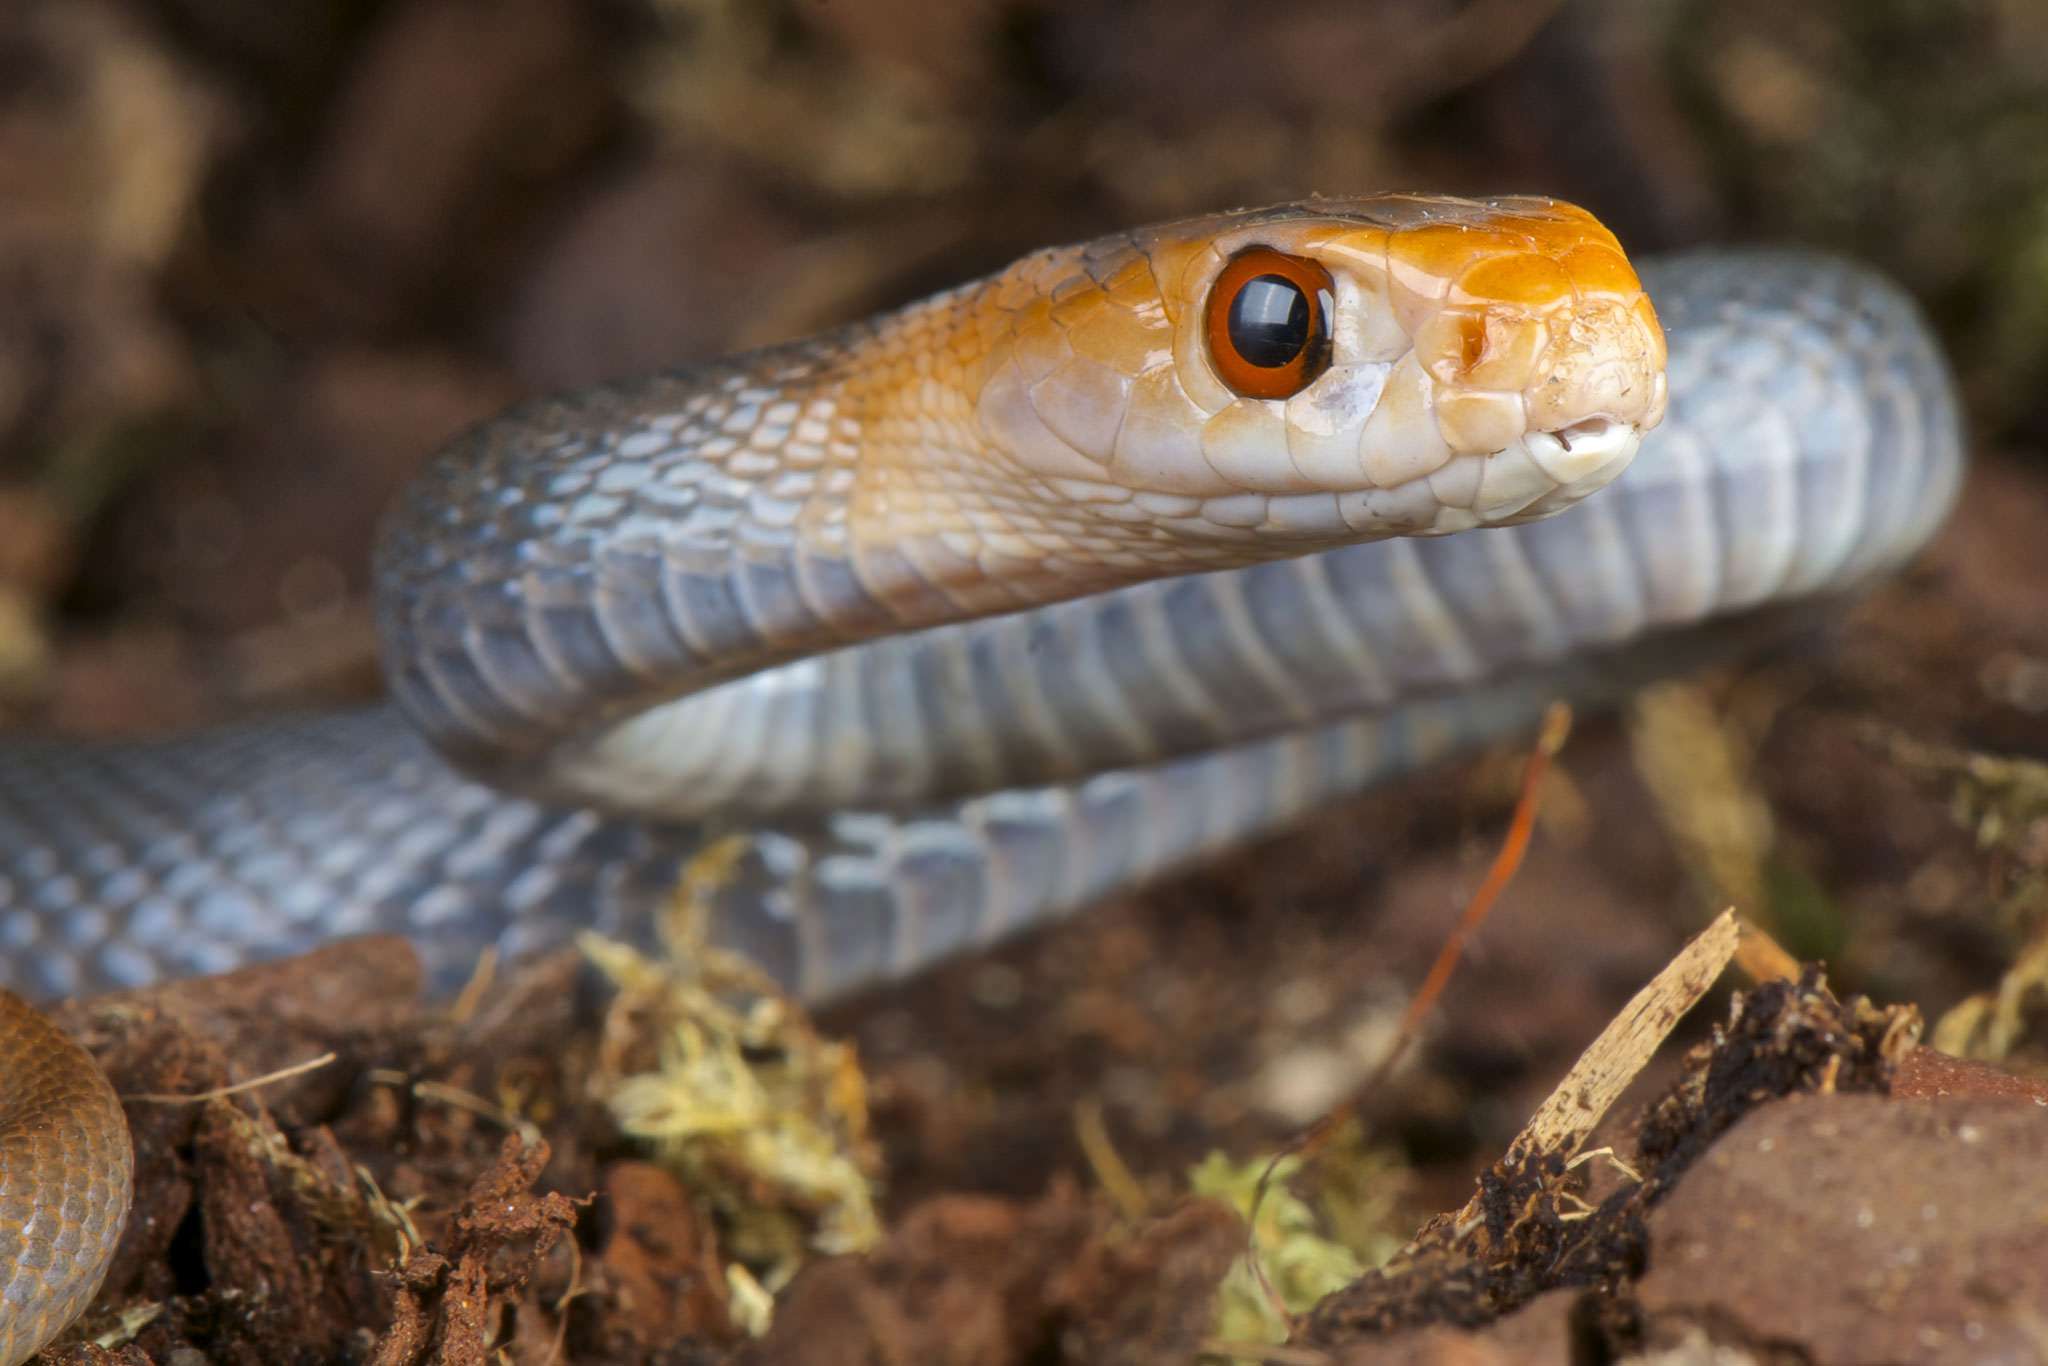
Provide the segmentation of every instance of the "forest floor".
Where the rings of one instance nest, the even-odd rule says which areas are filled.
[[[128,1096],[191,1096],[324,1056],[317,1068],[223,1100],[131,1103],[140,1154],[137,1214],[102,1303],[152,1309],[126,1359],[164,1362],[196,1344],[213,1360],[534,1361],[995,1362],[1182,1360],[1271,1330],[1243,1272],[1242,1198],[1263,1162],[1334,1106],[1357,1098],[1362,1125],[1269,1197],[1260,1254],[1300,1308],[1468,1197],[1488,1172],[1482,1232],[1435,1233],[1383,1275],[1339,1291],[1302,1320],[1282,1362],[1606,1360],[1631,1350],[1739,1349],[1755,1360],[2034,1360],[2048,1349],[2048,1086],[2042,1065],[2039,882],[2048,864],[2048,774],[2001,749],[2038,731],[2048,627],[2011,589],[2048,573],[2048,484],[2029,468],[1980,465],[1956,520],[1920,566],[1796,648],[1583,723],[1557,764],[1533,852],[1402,1070],[1360,1099],[1406,998],[1488,865],[1511,795],[1514,753],[1474,760],[1325,812],[1287,834],[1003,948],[832,1010],[817,1026],[737,1031],[734,1057],[786,1080],[751,1117],[786,1149],[671,1148],[628,1138],[600,1097],[662,1064],[661,969],[614,964],[628,991],[615,1002],[574,955],[482,979],[455,1007],[425,1003],[407,945],[360,940],[299,961],[72,1006],[68,1018]],[[1826,958],[1831,985],[1714,992],[1637,1083],[1591,1141],[1618,1162],[1494,1168],[1514,1133],[1609,1018],[1745,880],[1747,912],[1799,951]],[[866,1251],[810,1261],[765,1320],[757,1283],[805,1245],[837,1237]],[[1964,1065],[1923,1046],[1918,1006],[1946,1049],[1996,1060]],[[684,1080],[669,1109],[722,1103]],[[717,1019],[684,1017],[715,1045]]]

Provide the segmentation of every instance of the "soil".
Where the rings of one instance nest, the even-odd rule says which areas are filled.
[[[1366,1141],[1332,1148],[1288,1182],[1329,1232],[1363,1204],[1396,1268],[1306,1304],[1280,1361],[2047,1361],[2048,923],[2048,576],[2048,277],[2037,268],[2048,199],[2048,24],[2019,2],[1685,0],[1665,6],[1313,1],[1246,12],[1219,0],[701,3],[696,0],[23,0],[0,17],[0,721],[83,734],[138,734],[375,691],[364,567],[376,510],[439,440],[521,395],[791,335],[968,277],[1040,244],[1215,205],[1376,186],[1549,190],[1595,206],[1636,250],[1732,239],[1797,240],[1871,256],[1923,299],[1957,359],[1979,454],[1957,515],[1913,568],[1786,647],[1579,724],[1548,788],[1535,849],[1403,1068],[1361,1096],[1404,1003],[1493,854],[1512,798],[1517,752],[1480,756],[1321,813],[1290,832],[993,952],[829,1011],[817,1030],[854,1046],[862,1105],[835,1112],[880,1193],[873,1250],[812,1259],[772,1303],[728,1269],[755,1229],[735,1217],[734,1171],[663,1164],[593,1097],[623,1050],[583,963],[509,965],[459,1006],[423,999],[407,945],[366,940],[246,974],[66,1007],[125,1097],[139,1147],[138,1208],[89,1331],[111,1345],[58,1348],[63,1362],[1152,1362],[1221,1349],[1217,1291],[1246,1245],[1243,1221],[1189,1179],[1212,1152],[1253,1168],[1338,1104],[1355,1102]],[[1826,979],[1709,997],[1596,1138],[1627,1164],[1493,1166],[1580,1049],[1711,913],[1733,900]],[[1490,1218],[1476,1230],[1422,1231],[1484,1182]],[[332,1055],[308,1071],[220,1098],[208,1092]],[[1908,1046],[1911,1008],[1944,1051]]]

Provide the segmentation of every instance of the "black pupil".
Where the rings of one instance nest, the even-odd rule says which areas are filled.
[[[1238,355],[1250,365],[1262,368],[1278,368],[1295,361],[1309,341],[1311,312],[1309,300],[1299,286],[1284,277],[1270,274],[1254,277],[1239,290],[1229,307],[1228,336]]]

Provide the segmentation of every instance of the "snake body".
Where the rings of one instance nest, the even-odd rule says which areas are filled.
[[[378,549],[380,617],[394,704],[140,744],[19,743],[0,754],[0,981],[37,996],[129,985],[292,952],[340,934],[396,929],[414,936],[440,982],[459,982],[485,945],[523,954],[586,927],[640,940],[684,863],[714,835],[745,831],[747,855],[722,897],[713,932],[811,1000],[836,995],[1053,916],[1528,719],[1554,695],[1596,699],[1687,661],[1755,609],[1851,591],[1917,550],[1952,504],[1962,468],[1961,424],[1944,362],[1909,300],[1861,267],[1802,253],[1703,253],[1631,268],[1597,222],[1555,202],[1383,196],[1211,216],[1039,254],[990,279],[819,339],[519,408],[454,443],[400,500]],[[20,1360],[97,1285],[118,1224],[59,1192],[65,1162],[25,1150],[21,1059],[56,1057],[19,997],[0,1002],[0,1366]],[[1236,394],[1203,327],[1205,293],[1249,250],[1279,250],[1324,272],[1329,331],[1316,379],[1286,398]],[[60,1285],[34,1251],[53,1229],[99,1258]],[[104,1142],[112,1098],[65,1109],[67,1132]]]

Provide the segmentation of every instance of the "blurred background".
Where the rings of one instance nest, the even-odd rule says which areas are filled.
[[[363,549],[385,495],[439,440],[519,395],[784,338],[970,277],[1036,246],[1203,208],[1377,188],[1552,192],[1592,206],[1635,251],[1758,238],[1842,247],[1880,262],[1924,299],[1951,341],[1985,443],[2034,443],[2048,420],[2048,6],[2031,0],[1306,0],[1249,7],[1215,0],[371,0],[15,0],[0,8],[0,706],[88,730],[157,726],[257,700],[369,685]]]
[[[1779,833],[1754,880],[1844,979],[1940,1010],[1992,984],[2045,917],[2007,906],[2015,887],[2048,887],[2048,820],[1994,859],[1951,815],[1951,785],[1868,751],[1870,717],[1929,738],[2039,753],[2048,693],[2042,518],[2048,507],[2048,5],[2038,0],[1119,0],[10,0],[0,7],[0,718],[82,732],[135,732],[376,688],[364,563],[377,509],[440,440],[524,394],[782,339],[966,279],[1037,246],[1199,209],[1379,188],[1556,193],[1594,208],[1638,254],[1701,242],[1796,241],[1868,256],[1920,296],[1952,348],[1985,462],[1936,564],[1880,603],[1823,672],[1735,679],[1718,701],[1776,749],[1677,749],[1680,774],[1723,774]],[[900,1194],[955,1182],[1034,1192],[1059,1163],[1081,1164],[1070,1116],[1099,1102],[1125,1152],[1189,1160],[1215,1141],[1285,1134],[1346,1093],[1490,852],[1505,786],[1485,765],[1396,798],[1369,798],[1243,860],[917,988],[857,1018]],[[1453,1163],[1448,1200],[1613,1007],[1661,963],[1704,906],[1680,818],[1649,819],[1640,726],[1629,741],[1596,730],[1567,756],[1573,781],[1513,911],[1446,1010],[1454,1019],[1384,1128]]]

